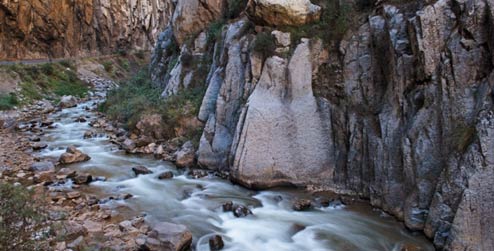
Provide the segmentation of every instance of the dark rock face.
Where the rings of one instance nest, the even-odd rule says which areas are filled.
[[[215,235],[209,239],[209,244],[210,250],[215,251],[217,251],[223,249],[224,245],[224,243],[222,237],[219,235]]]
[[[159,30],[164,28],[168,22],[173,6],[172,1],[143,1],[139,0],[135,1],[118,0],[114,1],[85,0],[73,1],[54,1],[32,0],[18,1],[8,0],[0,2],[0,59],[31,59],[35,58],[87,56],[96,53],[114,53],[119,50],[138,49],[151,49],[154,45],[154,40]]]

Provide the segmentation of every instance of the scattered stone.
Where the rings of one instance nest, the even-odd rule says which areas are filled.
[[[173,178],[174,175],[172,171],[168,171],[161,173],[158,177],[159,180],[169,179]]]
[[[135,150],[136,146],[136,145],[133,140],[126,138],[128,139],[125,139],[121,145],[122,149],[126,151],[127,152],[131,153]]]
[[[219,235],[215,235],[209,239],[209,246],[211,251],[217,251],[223,249],[224,245],[224,243],[222,237]]]
[[[295,201],[292,206],[293,210],[298,211],[302,211],[310,209],[312,204],[310,200],[306,199],[299,199]]]
[[[63,225],[57,232],[57,236],[63,236],[65,240],[66,241],[70,241],[74,240],[79,237],[87,234],[87,230],[85,227],[78,223],[74,221],[68,221],[63,224]]]
[[[35,142],[40,142],[41,140],[41,138],[37,136],[33,136],[29,138],[30,141]]]
[[[54,171],[55,169],[55,167],[53,163],[48,161],[43,161],[45,162],[36,162],[32,164],[31,165],[29,169],[29,170],[33,172],[50,171]]]
[[[132,170],[135,174],[136,176],[140,175],[144,175],[153,173],[152,171],[147,168],[143,166],[135,166],[137,167],[133,167]]]
[[[81,197],[81,196],[80,192],[74,191],[75,192],[71,192],[67,193],[67,198],[70,199],[75,199]]]
[[[62,164],[69,164],[87,161],[91,159],[88,155],[83,153],[79,150],[74,147],[76,146],[69,146],[66,151],[66,153],[62,154],[59,159],[59,162]]]
[[[163,222],[156,224],[148,235],[150,238],[147,239],[146,244],[152,250],[174,250],[178,251],[183,250],[187,250],[190,246],[192,242],[192,233],[183,225],[174,224],[172,223]],[[157,243],[154,241],[151,239],[157,240]],[[157,248],[156,244],[160,245]]]

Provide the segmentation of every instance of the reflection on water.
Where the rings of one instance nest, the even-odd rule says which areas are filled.
[[[113,145],[104,137],[83,140],[83,133],[91,128],[86,123],[73,122],[76,117],[87,115],[94,116],[82,108],[92,103],[87,103],[52,115],[57,127],[46,131],[44,139],[50,146],[40,154],[44,156],[59,157],[68,145],[74,145],[92,157],[90,161],[70,166],[81,172],[88,172],[95,176],[106,176],[108,181],[93,182],[85,191],[102,196],[116,195],[128,192],[135,197],[125,201],[112,201],[108,206],[122,208],[121,213],[133,215],[146,214],[149,222],[168,221],[184,224],[193,232],[196,250],[209,250],[208,239],[213,234],[221,234],[225,241],[225,250],[239,251],[256,250],[292,250],[301,251],[305,250],[346,251],[362,250],[369,251],[401,251],[401,244],[414,246],[419,250],[435,250],[423,236],[414,236],[390,217],[382,217],[368,206],[362,205],[339,208],[317,208],[309,211],[297,212],[292,210],[290,200],[294,198],[296,191],[285,190],[254,192],[215,177],[209,177],[201,179],[190,179],[171,164],[146,157],[126,154]],[[221,209],[222,204],[228,201],[249,205],[254,215],[243,218],[236,218],[230,213],[224,213]],[[134,177],[131,168],[138,165],[144,165],[155,173]],[[176,175],[171,180],[160,180],[156,177],[161,173],[170,170]]]

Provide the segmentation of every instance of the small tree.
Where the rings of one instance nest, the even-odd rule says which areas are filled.
[[[44,220],[42,209],[33,197],[33,193],[20,186],[16,186],[6,183],[0,183],[0,249],[2,250],[21,250],[19,251],[43,250],[43,245],[36,243],[40,238],[35,234],[40,231],[41,231]]]

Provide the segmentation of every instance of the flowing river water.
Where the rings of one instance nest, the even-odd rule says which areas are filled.
[[[211,176],[199,179],[190,178],[172,164],[149,157],[127,154],[110,142],[103,132],[98,138],[83,139],[84,132],[92,128],[87,123],[74,122],[75,118],[82,116],[89,116],[88,121],[96,117],[96,114],[85,110],[85,106],[94,106],[98,101],[92,100],[50,115],[55,122],[56,128],[46,130],[43,140],[50,146],[39,154],[45,157],[59,157],[69,145],[74,145],[92,157],[90,161],[69,166],[79,172],[87,172],[95,176],[104,176],[108,180],[94,182],[84,189],[85,193],[94,194],[100,197],[128,193],[135,195],[129,200],[112,200],[104,205],[128,216],[146,215],[146,220],[151,222],[167,221],[186,225],[193,233],[194,241],[193,250],[209,250],[208,241],[213,234],[221,234],[225,242],[224,250],[239,251],[317,251],[353,251],[357,250],[370,251],[435,250],[423,235],[410,233],[396,220],[366,205],[359,204],[344,206],[315,208],[308,211],[297,212],[292,209],[292,199],[309,196],[300,191],[287,189],[256,192],[237,186],[226,180]],[[230,212],[222,212],[222,205],[228,201],[249,206],[254,214],[243,218],[237,218]],[[139,165],[147,166],[154,174],[135,176],[131,168]],[[165,171],[172,171],[175,175],[173,179],[159,180],[156,176]],[[415,249],[404,249],[405,245]]]

